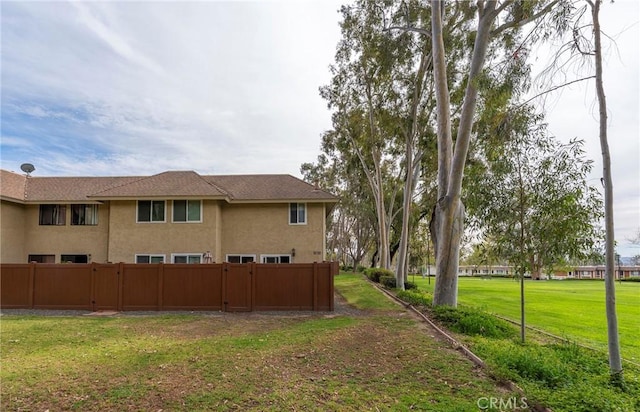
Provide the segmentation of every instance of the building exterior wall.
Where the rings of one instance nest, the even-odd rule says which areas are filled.
[[[307,204],[307,223],[296,225],[289,224],[289,203],[276,203],[272,204],[223,204],[222,209],[222,258],[230,254],[255,255],[259,263],[262,254],[283,255],[291,255],[294,248],[296,253],[292,258],[292,263],[307,263],[324,261],[325,255],[325,204]]]
[[[220,248],[217,234],[220,209],[219,201],[206,200],[202,201],[202,221],[190,223],[172,223],[172,201],[166,201],[165,210],[165,222],[150,222],[138,223],[136,219],[137,203],[134,199],[124,201],[111,201],[111,208],[109,247],[109,261],[116,262],[134,263],[136,254],[142,254],[165,255],[165,263],[171,263],[171,254],[203,254],[209,250],[212,254],[215,262],[221,262],[221,258],[216,253]]]
[[[55,255],[55,263],[61,263],[61,255],[89,255],[89,262],[116,262],[135,263],[136,254],[163,255],[166,263],[172,262],[172,254],[203,254],[210,251],[215,262],[223,262],[229,254],[253,255],[259,263],[262,255],[289,255],[293,264],[325,261],[326,213],[325,205],[308,203],[306,212],[307,224],[289,224],[289,203],[231,204],[217,200],[202,200],[202,221],[195,223],[172,223],[172,201],[168,200],[165,206],[166,217],[164,222],[154,223],[140,223],[136,221],[137,204],[136,200],[108,201],[98,206],[98,225],[71,225],[71,206],[66,204],[66,225],[39,225],[39,205],[25,205],[3,201],[1,210],[2,228],[2,263],[27,263],[29,255]]]
[[[55,263],[62,263],[60,259],[62,254],[77,255],[90,255],[89,262],[105,262],[107,258],[107,248],[109,232],[109,205],[102,204],[98,206],[98,225],[71,225],[71,207],[66,204],[66,224],[61,226],[53,225],[39,225],[39,205],[25,205],[24,231],[25,231],[23,263],[27,263],[28,255],[55,255]]]
[[[27,263],[27,255],[25,252],[25,206],[17,203],[2,201],[0,205],[0,225],[2,228],[0,240],[0,261],[4,263]]]

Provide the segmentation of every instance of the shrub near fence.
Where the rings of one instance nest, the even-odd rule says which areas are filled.
[[[73,264],[0,264],[0,307],[7,309],[12,308],[102,310],[210,310],[233,311],[272,310],[334,310],[333,276],[338,273],[338,265],[334,262],[307,264],[195,264]]]

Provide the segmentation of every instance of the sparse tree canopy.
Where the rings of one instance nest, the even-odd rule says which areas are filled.
[[[596,188],[589,186],[587,180],[592,168],[592,162],[584,157],[583,142],[575,140],[563,145],[547,133],[541,118],[522,108],[512,109],[498,126],[502,131],[492,133],[474,159],[474,177],[465,188],[467,203],[472,221],[490,239],[500,255],[514,265],[518,274],[531,273],[534,278],[539,278],[542,272],[551,273],[555,266],[563,262],[586,259],[592,255],[601,238],[599,227],[602,216],[602,201]]]

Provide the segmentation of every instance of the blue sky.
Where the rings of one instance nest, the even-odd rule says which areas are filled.
[[[150,174],[172,169],[190,169],[203,173],[289,173],[298,175],[300,163],[314,161],[319,151],[321,133],[330,127],[330,116],[317,88],[329,81],[329,70],[339,35],[337,1],[299,3],[201,2],[2,2],[2,168],[16,170],[23,161],[35,164],[39,175],[105,175]]]
[[[330,128],[330,114],[317,89],[328,82],[339,32],[339,1],[321,1],[78,2],[1,1],[1,116],[0,164],[3,169],[17,171],[23,162],[34,163],[37,176],[68,175],[147,175],[169,170],[194,170],[203,174],[286,173],[298,176],[301,163],[316,161],[322,132]],[[640,248],[627,245],[627,240],[640,226],[640,171],[638,35],[639,2],[618,0],[613,4],[605,2],[602,13],[603,29],[617,41],[617,48],[608,48],[605,81],[610,113],[609,135],[614,168],[615,209],[617,238],[623,255],[640,254]],[[562,139],[583,138],[595,164],[593,182],[598,182],[601,170],[596,108],[592,82],[563,90],[545,100],[550,131]]]

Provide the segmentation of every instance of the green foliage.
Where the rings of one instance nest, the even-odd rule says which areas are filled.
[[[379,283],[381,282],[381,277],[393,277],[395,281],[395,274],[390,270],[382,268],[369,268],[365,269],[364,273],[367,278],[374,282]],[[393,286],[395,288],[395,282]]]
[[[501,374],[511,380],[520,380],[522,379],[535,381],[549,388],[556,388],[567,381],[566,371],[563,367],[563,363],[557,358],[549,356],[548,350],[538,345],[520,346],[516,344],[503,344],[503,348],[496,352],[492,360],[497,365]]]
[[[555,411],[577,411],[581,412],[602,411],[636,411],[640,405],[640,387],[638,383],[638,369],[628,367],[628,383],[623,391],[610,383],[607,358],[605,354],[589,350],[572,343],[542,345],[534,343],[524,345],[510,340],[496,340],[477,338],[472,342],[472,348],[488,365],[494,375],[499,378],[514,381],[525,390],[528,398],[535,398]]]
[[[392,289],[396,287],[396,280],[395,276],[380,276],[379,280],[381,285],[385,286],[387,288]]]
[[[602,216],[602,199],[596,188],[590,186],[587,182],[593,163],[584,156],[584,141],[573,140],[567,144],[562,144],[546,130],[542,117],[531,108],[517,106],[503,113],[497,127],[501,132],[494,136],[488,131],[474,156],[473,169],[469,174],[471,178],[465,192],[465,201],[473,224],[485,234],[487,244],[493,252],[516,267],[517,273],[538,273],[542,270],[549,272],[558,264],[570,260],[582,260],[592,256],[602,236],[599,227],[599,221]]]
[[[379,277],[379,283],[385,287],[389,289],[395,289],[396,287],[396,278],[394,274],[390,275],[384,275]],[[405,288],[406,290],[415,289],[417,288],[417,284],[410,282],[405,282]]]
[[[416,289],[412,290],[404,290],[398,291],[397,296],[398,298],[415,306],[431,307],[432,303],[432,295],[424,293]]]
[[[418,288],[417,284],[409,281],[410,282],[405,282],[405,290],[414,290]]]
[[[433,308],[433,314],[436,319],[443,323],[449,328],[457,332],[469,335],[479,335],[494,338],[504,338],[516,335],[516,331],[512,325],[487,313],[476,308],[457,308],[446,306],[437,306]]]
[[[640,283],[640,278],[625,278],[620,280],[623,282],[636,282]]]

